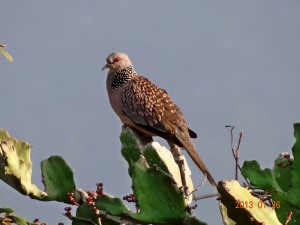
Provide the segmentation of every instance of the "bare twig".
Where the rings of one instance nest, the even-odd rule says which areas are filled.
[[[234,150],[233,141],[233,131],[235,127],[230,125],[227,125],[224,127],[229,128],[230,128],[231,138],[231,145],[232,153],[234,157],[235,158],[236,158]]]
[[[219,194],[217,193],[213,194],[209,194],[196,197],[195,196],[193,200],[196,201],[201,200],[207,198],[215,197],[219,197]]]
[[[205,173],[204,176],[205,176],[203,180],[197,187],[198,188],[196,188],[189,194],[194,194],[194,193],[199,191],[200,189],[204,184],[207,180],[207,176]]]
[[[201,184],[197,186],[197,188],[193,190],[190,194],[194,194],[193,196],[193,200],[196,201],[207,198],[214,197],[218,197],[219,195],[218,193],[214,194],[210,194],[198,196],[194,196],[196,195],[194,193],[198,191],[204,184],[207,180],[207,176],[205,173],[205,177],[204,179],[201,183]]]
[[[235,160],[236,162],[235,173],[236,181],[238,178],[238,167],[240,170],[238,160],[239,160],[240,146],[243,134],[242,131],[240,131],[239,136],[238,145],[236,151]]]
[[[235,127],[230,125],[227,125],[224,127],[229,128],[230,128],[231,140],[231,148],[233,156],[235,160],[235,178],[237,181],[238,177],[238,158],[236,152],[235,154],[234,146],[233,141],[234,143],[233,135],[233,131]]]
[[[227,125],[224,127],[229,128],[230,128],[231,142],[231,148],[233,156],[235,160],[235,178],[237,181],[238,177],[238,170],[242,171],[241,170],[241,168],[238,161],[239,161],[240,147],[243,136],[243,132],[241,131],[240,130],[238,144],[236,149],[234,149],[234,146],[233,141],[234,143],[233,135],[233,131],[235,127],[230,125]],[[248,185],[250,185],[249,184],[246,178],[244,177]]]

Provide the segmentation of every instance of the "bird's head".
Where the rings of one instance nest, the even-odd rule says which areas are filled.
[[[129,58],[125,53],[120,52],[116,52],[111,54],[106,58],[107,64],[102,68],[102,72],[105,69],[109,69],[111,70],[118,71],[123,69],[126,68],[131,65],[131,62]]]

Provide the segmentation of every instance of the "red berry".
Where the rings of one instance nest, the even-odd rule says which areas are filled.
[[[65,207],[65,209],[64,207],[65,211],[71,211],[73,209],[70,207]]]

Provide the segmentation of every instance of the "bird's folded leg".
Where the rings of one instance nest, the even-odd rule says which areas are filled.
[[[182,186],[184,195],[185,195],[185,198],[188,198],[189,196],[189,192],[186,180],[185,172],[185,168],[184,161],[185,163],[183,156],[180,151],[180,148],[175,144],[171,142],[168,142],[168,143],[170,146],[170,150],[172,154],[177,165],[178,165],[181,177]]]

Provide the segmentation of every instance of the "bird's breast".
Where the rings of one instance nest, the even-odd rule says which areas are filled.
[[[150,136],[154,136],[155,135],[151,133],[140,126],[139,126],[136,124],[124,113],[123,108],[122,98],[122,94],[127,86],[129,85],[127,84],[123,84],[121,87],[115,88],[112,87],[112,82],[113,76],[108,75],[106,83],[109,100],[110,103],[112,108],[117,115],[120,119],[122,123],[138,130]]]

